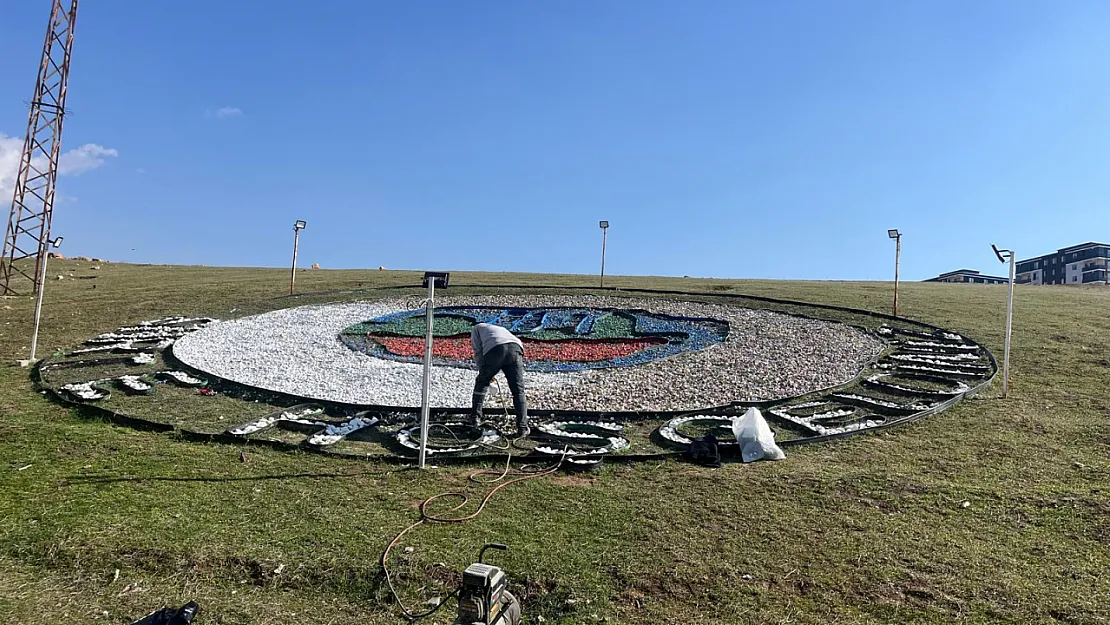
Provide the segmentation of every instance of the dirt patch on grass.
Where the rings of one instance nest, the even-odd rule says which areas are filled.
[[[1069,606],[1065,608],[1048,609],[1047,615],[1055,621],[1069,625],[1092,625],[1106,623],[1105,613],[1101,614],[1088,610]]]
[[[525,614],[541,616],[546,619],[554,620],[571,618],[581,614],[588,605],[573,596],[570,589],[559,584],[556,580],[549,578],[539,578],[525,577],[521,579],[514,579],[510,591],[521,601]]]
[[[551,482],[561,486],[591,487],[596,483],[596,478],[585,476],[569,474],[559,475],[549,478]]]
[[[669,570],[632,573],[615,566],[604,568],[616,587],[618,595],[617,602],[632,605],[639,609],[649,602],[689,599],[699,594],[698,585],[695,580],[696,576],[683,570],[686,567],[676,567]]]

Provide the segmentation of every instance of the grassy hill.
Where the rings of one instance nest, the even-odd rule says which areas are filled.
[[[511,551],[495,556],[524,600],[527,622],[706,623],[1044,622],[1103,623],[1110,620],[1110,397],[1110,292],[1104,288],[1022,286],[1016,291],[1011,396],[1001,400],[994,391],[916,424],[854,439],[792,450],[787,461],[708,470],[669,461],[606,467],[596,474],[536,479],[501,490],[480,518],[464,525],[423,526],[403,539],[413,552],[395,554],[399,588],[409,604],[438,595],[485,542],[507,542]],[[402,623],[379,574],[377,558],[389,539],[417,518],[416,503],[437,492],[462,489],[481,496],[487,489],[466,481],[473,467],[451,467],[421,473],[387,465],[250,447],[244,464],[234,446],[196,443],[92,420],[43,399],[30,384],[29,371],[9,364],[26,355],[33,301],[27,297],[0,299],[0,623],[128,622],[156,608],[196,598],[204,611],[196,623]],[[288,271],[104,264],[52,261],[40,348],[44,355],[125,323],[180,313],[227,317],[336,298],[327,294],[288,298]],[[912,283],[901,286],[903,315],[963,332],[1001,356],[1006,287]],[[744,293],[887,311],[892,285],[878,283],[785,282],[613,277],[606,285]],[[307,271],[298,274],[299,292],[322,292],[418,282],[418,272]],[[457,273],[451,283],[593,285],[590,276]],[[434,622],[450,622],[451,605]]]

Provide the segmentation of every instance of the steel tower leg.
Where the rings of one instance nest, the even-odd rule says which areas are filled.
[[[67,88],[78,0],[53,0],[50,19],[44,43],[34,96],[31,101],[28,124],[0,262],[0,294],[16,295],[30,283],[35,293],[43,286],[39,283],[40,267],[47,253],[54,200]]]

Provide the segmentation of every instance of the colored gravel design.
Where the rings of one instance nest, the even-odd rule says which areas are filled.
[[[532,361],[603,362],[626,357],[666,341],[656,338],[637,339],[565,340],[545,341],[523,340],[525,360]],[[433,342],[433,358],[460,360],[472,359],[473,355],[469,335],[464,337],[435,338]],[[425,349],[424,339],[411,337],[376,337],[372,339],[394,355],[423,358]]]
[[[526,344],[526,371],[555,372],[617,367],[630,367],[714,346],[724,341],[728,333],[728,323],[716,319],[663,315],[643,310],[582,307],[509,307],[441,306],[434,310],[433,336],[449,342],[433,349],[434,364],[472,368],[472,353],[454,340],[468,336],[473,325],[479,323],[495,324],[510,330]],[[419,362],[423,358],[424,348],[415,349],[412,341],[396,340],[406,338],[424,340],[427,320],[424,308],[386,314],[344,329],[339,339],[353,349],[376,357],[405,362]],[[567,345],[543,345],[558,342],[571,342]]]

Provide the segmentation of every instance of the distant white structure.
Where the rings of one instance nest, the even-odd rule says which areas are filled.
[[[1017,262],[1015,282],[1021,284],[1065,284],[1074,285],[1095,283],[1110,284],[1110,245],[1096,242],[1089,242],[1061,249],[1053,253]],[[941,274],[924,281],[931,282],[1002,284],[1009,280],[1004,277],[983,275],[978,270],[961,269]]]
[[[978,270],[964,269],[960,269],[953,271],[943,273],[936,277],[925,280],[927,282],[968,283],[1002,284],[1008,282],[1007,278],[1003,277],[983,275]]]

